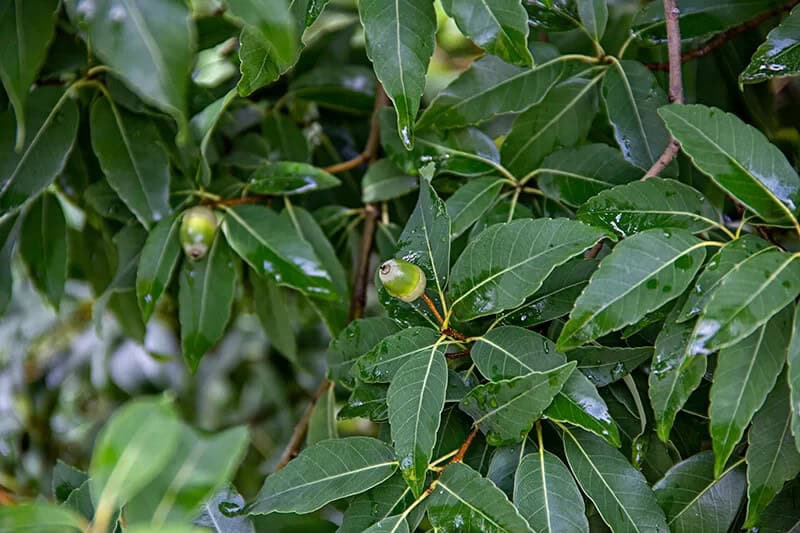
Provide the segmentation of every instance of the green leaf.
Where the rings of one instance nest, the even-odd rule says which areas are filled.
[[[51,194],[44,194],[35,200],[26,211],[22,220],[19,241],[20,256],[25,264],[33,282],[39,292],[43,294],[54,307],[58,310],[67,277],[67,260],[68,260],[66,219],[58,198]]]
[[[577,8],[580,19],[583,25],[594,40],[599,42],[605,31],[608,20],[608,8],[605,0],[576,0]]]
[[[416,496],[420,495],[425,486],[427,469],[431,460],[444,404],[447,381],[447,366],[444,356],[444,347],[440,342],[427,350],[410,357],[397,372],[389,387],[387,398],[392,441],[404,477]]]
[[[613,531],[618,533],[656,531],[669,531],[665,517],[643,475],[631,465],[623,455],[596,436],[579,431],[564,430],[564,446],[567,459],[572,470],[584,493],[592,500],[603,519]]]
[[[255,533],[255,529],[248,515],[236,514],[239,510],[244,509],[245,503],[243,498],[233,487],[229,486],[219,491],[212,497],[206,500],[203,504],[201,513],[195,520],[193,524],[213,529],[216,533]]]
[[[800,74],[800,27],[800,9],[795,8],[788,17],[783,20],[781,24],[771,30],[767,36],[766,40],[754,53],[750,63],[741,74],[739,79],[743,83],[754,83],[777,77],[795,76]]]
[[[677,321],[681,308],[680,301],[665,318],[664,324],[655,341],[655,350],[650,371],[648,393],[655,418],[657,434],[664,443],[668,443],[671,429],[677,415],[693,392],[700,384],[706,371],[707,362],[706,357],[691,355],[691,341],[696,323]],[[690,298],[695,291],[689,291]]]
[[[408,360],[418,354],[429,352],[438,342],[441,335],[434,329],[422,327],[413,327],[403,329],[391,336],[384,338],[369,351],[358,359],[354,368],[354,372],[359,380],[365,382],[388,383],[392,381],[399,370]],[[447,345],[442,343],[443,348]]]
[[[190,122],[190,126],[195,137],[200,143],[200,162],[198,166],[196,180],[199,183],[207,185],[211,182],[211,173],[209,153],[209,147],[213,138],[213,134],[220,120],[224,114],[227,108],[235,98],[237,94],[235,90],[231,90],[222,97],[213,102],[193,117]]]
[[[561,332],[557,345],[561,351],[573,348],[638,321],[651,312],[677,297],[686,289],[701,266],[705,257],[704,243],[684,230],[668,230],[652,229],[635,235],[617,244],[611,254],[602,260],[598,269],[577,301],[568,321]]]
[[[388,420],[388,408],[386,400],[388,389],[388,385],[384,384],[372,384],[356,382],[352,392],[347,402],[340,410],[337,416],[340,419],[366,418],[372,421],[383,421]],[[407,486],[404,481],[403,482],[404,486]]]
[[[28,94],[47,55],[47,50],[55,32],[56,16],[59,4],[57,0],[5,0],[0,7],[0,79],[17,118],[17,132],[16,147],[21,148],[26,139],[25,122],[26,111],[25,106]]]
[[[591,247],[602,235],[600,231],[578,222],[566,219],[530,219],[495,225],[482,232],[478,238],[470,243],[452,268],[449,292],[455,314],[460,320],[469,320],[521,305],[527,297],[536,292],[554,268]]]
[[[507,380],[494,382],[476,387],[460,402],[460,408],[475,420],[475,424],[484,432],[488,444],[494,446],[502,446],[519,442],[525,438],[544,411],[561,389],[575,368],[575,363],[571,362],[544,372],[532,372],[526,375]]]
[[[557,352],[553,342],[535,332],[514,326],[497,327],[476,340],[471,350],[471,358],[482,374],[492,382],[524,376],[532,372],[546,372],[562,365],[566,362],[566,358]],[[579,372],[573,372],[544,414],[549,418],[572,423],[595,433],[608,440],[615,446],[619,446],[619,434],[604,402],[591,382]]]
[[[514,488],[514,478],[523,457],[530,454],[535,451],[535,447],[531,446],[531,439],[530,436],[521,442],[513,445],[495,448],[486,476],[489,479],[509,497],[512,496]]]
[[[308,142],[303,133],[294,122],[284,115],[276,113],[271,113],[263,120],[262,127],[263,136],[268,144],[268,157],[270,161],[287,161],[310,162],[310,156]]]
[[[248,510],[249,514],[267,514],[273,512],[309,513],[322,507],[329,502],[364,492],[389,478],[397,469],[393,451],[381,441],[368,437],[348,437],[323,441],[305,449],[283,469],[269,476]]]
[[[747,516],[743,527],[753,527],[758,524],[760,514],[783,488],[785,482],[793,479],[800,471],[800,454],[796,448],[790,428],[792,420],[792,412],[790,404],[790,393],[785,374],[781,374],[777,384],[753,419],[753,423],[748,436],[748,446],[746,455],[748,496]]]
[[[328,387],[326,391],[318,400],[314,406],[309,420],[307,437],[306,442],[309,446],[317,443],[323,440],[338,438],[338,432],[336,424],[336,413],[335,394],[334,387]]]
[[[0,318],[4,314],[12,300],[13,285],[12,272],[12,256],[16,244],[19,226],[17,216],[12,215],[4,218],[0,223]]]
[[[333,65],[319,64],[314,68],[291,81],[289,88],[289,92],[298,98],[316,103],[318,106],[348,113],[367,114],[373,109],[375,94],[375,78],[371,69],[355,65]]]
[[[527,46],[529,29],[525,10],[517,0],[497,0],[493,2],[487,2],[483,0],[445,0],[441,3],[445,10],[455,21],[462,33],[488,52],[510,63],[526,67],[533,66],[533,58]]]
[[[753,332],[794,299],[800,292],[800,262],[796,257],[777,250],[767,250],[740,264],[730,272],[709,297],[693,338],[692,353],[704,355],[735,344]]]
[[[538,186],[546,196],[576,206],[581,205],[596,194],[612,187],[640,179],[644,172],[640,169],[626,162],[618,150],[602,144],[591,144],[574,148],[570,148],[554,152],[543,160],[542,167],[536,170]]]
[[[409,527],[404,515],[405,514],[400,514],[391,516],[384,519],[365,530],[365,533],[381,533],[385,532],[394,533],[409,533]]]
[[[341,182],[334,176],[315,166],[305,163],[280,161],[265,164],[250,174],[246,190],[255,194],[278,195],[295,195],[339,186]]]
[[[669,141],[669,135],[657,113],[658,108],[668,103],[666,95],[649,69],[639,62],[628,60],[614,63],[609,69],[603,82],[602,93],[609,119],[613,127],[615,140],[621,149],[625,159],[640,168],[647,169],[659,158]]]
[[[92,490],[98,511],[112,509],[129,501],[141,491],[169,465],[177,450],[181,432],[181,425],[171,404],[158,399],[138,399],[130,402],[114,414],[103,428],[94,447],[89,472]]]
[[[456,238],[466,231],[494,205],[504,184],[503,180],[498,177],[485,177],[471,180],[467,182],[456,191],[446,202],[446,208],[451,221],[451,228],[452,238]]]
[[[427,499],[429,519],[436,530],[445,533],[464,531],[501,532],[508,531],[529,531],[529,526],[525,520],[502,492],[493,483],[465,464],[461,463],[453,463],[445,468],[435,485],[435,489]]]
[[[800,500],[800,481],[795,480],[788,483],[784,489],[761,514],[759,522],[759,531],[763,533],[782,533],[793,530],[800,526],[800,506],[797,505]]]
[[[179,276],[179,317],[181,329],[181,343],[183,355],[187,365],[192,371],[196,370],[202,358],[222,337],[231,315],[236,286],[236,270],[230,249],[222,235],[218,233],[206,257],[198,261],[185,260]]]
[[[498,115],[521,112],[542,101],[558,80],[563,68],[563,63],[555,62],[531,69],[511,65],[494,56],[485,56],[471,64],[470,68],[465,71],[436,96],[420,117],[416,127],[422,129],[426,128],[449,129],[478,124]]]
[[[94,504],[92,500],[91,489],[91,480],[87,478],[78,488],[72,491],[62,505],[62,507],[72,509],[88,520],[91,520],[95,514]],[[112,518],[111,523],[116,524],[117,520]]]
[[[367,203],[378,202],[397,198],[417,189],[417,178],[406,174],[397,169],[389,159],[381,159],[370,165],[363,178],[362,185],[362,202]]]
[[[695,284],[694,290],[688,292],[688,297],[678,317],[678,321],[685,321],[698,315],[705,309],[710,298],[719,286],[725,283],[726,279],[740,268],[743,263],[764,252],[774,248],[766,241],[754,235],[747,234],[727,243],[711,258]]]
[[[735,518],[745,491],[745,477],[741,464],[729,469],[719,479],[715,479],[713,468],[715,458],[709,450],[692,456],[673,466],[661,480],[654,485],[653,489],[660,505],[666,514],[670,531],[677,533],[688,533],[723,532],[728,531]]]
[[[231,478],[244,455],[249,441],[247,429],[242,427],[230,429],[207,437],[200,435],[188,427],[184,427],[180,435],[174,457],[148,485],[125,505],[125,518],[128,523],[137,523],[148,522],[155,526],[160,526],[170,522],[187,523],[197,516],[203,503]]]
[[[240,68],[242,76],[237,87],[240,96],[248,96],[256,90],[274,81],[291,67],[297,59],[300,35],[296,34],[297,26],[286,0],[274,0],[268,4],[249,0],[228,0],[228,4],[234,15],[245,24],[240,39]]]
[[[155,7],[142,0],[119,2],[115,0],[96,0],[88,4],[79,0],[64,0],[72,20],[85,31],[93,51],[138,97],[171,115],[183,131],[187,124],[186,114],[188,81],[194,60],[195,42],[195,30],[190,11],[186,3],[173,1],[160,3]]]
[[[800,305],[794,309],[792,328],[789,343],[787,348],[788,380],[791,393],[790,404],[792,407],[792,413],[791,430],[795,437],[796,448],[800,451]]]
[[[168,287],[181,257],[181,244],[178,236],[181,222],[181,215],[175,214],[158,222],[150,232],[141,252],[136,277],[136,293],[143,320],[148,321],[160,297]]]
[[[19,531],[34,530],[38,533],[80,532],[85,530],[88,526],[85,520],[78,514],[64,507],[49,505],[42,503],[29,503],[29,504],[6,506],[0,507],[0,530],[7,531]],[[35,523],[35,528],[31,528]]]
[[[325,270],[310,244],[299,236],[288,217],[279,216],[267,207],[255,205],[242,205],[226,209],[226,214],[223,224],[223,229],[232,248],[260,275],[268,276],[280,285],[291,287],[316,298],[331,300],[337,296],[329,273]]]
[[[704,0],[683,0],[680,5],[680,18],[681,38],[685,40],[701,37],[706,37],[738,25],[760,14],[784,3],[780,0],[756,0],[744,2],[737,0],[717,0],[713,2],[708,2]],[[649,4],[637,14],[633,22],[633,31],[642,38],[654,43],[664,43],[667,39],[664,18],[663,1],[657,1]]]
[[[590,128],[592,119],[598,108],[597,87],[603,76],[602,72],[589,80],[579,79],[571,79],[561,83],[548,92],[544,99],[517,117],[510,132],[503,142],[501,149],[501,159],[505,167],[519,179],[538,168],[545,157],[557,149],[575,145],[585,138]]]
[[[20,152],[16,151],[13,136],[9,133],[14,130],[14,117],[10,110],[0,114],[0,130],[8,133],[0,138],[0,214],[14,210],[33,198],[46,188],[64,168],[76,138],[79,120],[78,106],[66,93],[54,88],[47,87],[38,89],[30,94],[26,110],[25,137],[26,141]]]
[[[253,287],[253,296],[255,311],[270,343],[284,356],[293,363],[298,363],[298,354],[297,341],[293,321],[294,315],[288,311],[292,308],[287,300],[287,290],[278,286],[269,278],[258,276],[253,276],[249,279]]]
[[[341,383],[349,387],[353,386],[354,382],[350,373],[351,367],[356,360],[369,351],[383,339],[401,330],[400,326],[391,319],[382,317],[374,317],[351,321],[344,330],[331,342],[326,354],[327,375],[330,380]]]
[[[393,102],[397,113],[397,131],[404,146],[410,150],[414,145],[413,127],[424,87],[429,62],[434,50],[437,25],[435,11],[431,0],[410,0],[388,3],[382,0],[366,0],[359,2],[358,8],[365,35],[367,55],[372,62],[378,79]]]
[[[653,355],[653,347],[622,348],[618,347],[588,346],[573,349],[568,352],[567,356],[570,361],[577,361],[579,368],[596,387],[603,387],[620,379],[631,372],[645,361],[649,360]]]
[[[92,107],[91,114],[91,125],[92,145],[108,182],[126,205],[136,216],[140,223],[146,228],[170,214],[169,197],[170,170],[168,154],[159,141],[158,131],[154,123],[143,117],[115,107],[107,98],[98,98]]]
[[[701,193],[691,187],[674,180],[654,177],[644,181],[637,181],[602,192],[582,205],[577,214],[578,218],[586,223],[606,228],[623,237],[654,228],[681,228],[693,233],[706,231],[715,226],[718,216],[711,205]]]
[[[67,464],[58,459],[56,465],[53,470],[51,485],[52,494],[58,502],[64,502],[72,492],[80,488],[83,483],[87,481],[88,476],[85,472]]]
[[[392,476],[386,481],[370,490],[355,497],[345,511],[338,533],[360,533],[388,518],[403,511],[413,503],[414,499],[410,488],[399,473]],[[421,512],[414,510],[411,516],[421,517]],[[419,521],[412,519],[413,524]]]
[[[800,177],[777,147],[769,142],[763,134],[737,117],[716,108],[699,105],[664,106],[659,112],[672,135],[681,143],[682,149],[691,159],[695,166],[711,178],[714,182],[744,205],[766,221],[775,222],[794,220],[794,212],[800,204]]]
[[[747,426],[772,389],[784,365],[787,346],[789,342],[791,313],[789,309],[785,309],[746,338],[734,345],[720,351],[710,394],[710,430],[715,458],[715,476],[723,471],[732,452],[741,439]]]
[[[523,457],[516,472],[514,484],[514,503],[534,531],[545,533],[576,533],[588,531],[589,525],[586,518],[584,501],[570,472],[557,456],[541,448],[535,453]]]

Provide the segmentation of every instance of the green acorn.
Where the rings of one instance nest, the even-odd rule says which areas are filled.
[[[196,206],[185,211],[183,215],[180,231],[180,240],[185,253],[191,260],[198,260],[205,257],[215,237],[217,230],[217,218],[214,212],[207,207],[201,206]]]
[[[412,302],[419,298],[424,292],[426,287],[426,278],[422,270],[417,266],[411,263],[401,259],[390,259],[381,264],[379,271],[379,277],[385,289],[390,295],[408,303]]]

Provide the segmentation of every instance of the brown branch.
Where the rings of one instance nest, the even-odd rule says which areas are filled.
[[[0,486],[0,506],[7,506],[15,504],[15,499],[12,493],[4,488],[5,487]]]
[[[466,349],[460,351],[449,353],[445,353],[445,357],[448,359],[457,359],[471,355],[470,354],[470,349]]]
[[[595,259],[598,254],[601,250],[603,246],[603,239],[601,239],[584,255],[585,259]]]
[[[207,202],[208,205],[221,206],[233,206],[247,204],[253,204],[264,203],[270,200],[271,197],[267,195],[253,195],[251,196],[245,196],[237,198],[228,199],[212,200]]]
[[[699,48],[683,53],[680,57],[680,62],[684,63],[706,55],[740,34],[755,27],[772,18],[790,10],[800,2],[800,0],[790,0],[784,4],[773,8],[739,25],[718,34],[703,46]],[[669,62],[645,63],[649,69],[665,71],[669,69]]]
[[[364,221],[358,266],[356,273],[350,305],[349,314],[349,322],[361,317],[366,303],[366,295],[369,278],[369,269],[373,243],[377,220],[380,214],[379,209],[375,204],[367,204],[364,209]]]
[[[302,444],[305,437],[313,410],[316,404],[319,400],[327,391],[331,384],[329,380],[323,379],[322,383],[312,397],[301,418],[294,429],[290,439],[277,464],[275,470],[280,470],[290,462],[297,454]]]
[[[433,314],[440,325],[444,322],[443,318],[436,307],[433,301],[427,295],[423,293],[421,296]]]
[[[462,461],[477,434],[478,430],[478,426],[474,425],[472,429],[464,442],[463,442],[458,451],[451,461],[448,464],[460,462]]]
[[[664,10],[668,44],[669,70],[669,98],[671,102],[681,104],[684,100],[681,66],[681,57],[680,53],[681,41],[679,22],[680,12],[676,0],[664,0]],[[642,178],[642,181],[659,174],[669,165],[679,152],[681,146],[676,139],[670,135],[670,140],[664,151]]]
[[[332,165],[324,168],[325,171],[333,174],[347,171],[355,168],[366,162],[374,160],[378,152],[380,137],[378,111],[387,104],[389,100],[381,84],[377,83],[375,104],[371,119],[371,125],[369,135],[364,149],[361,154],[349,160]]]

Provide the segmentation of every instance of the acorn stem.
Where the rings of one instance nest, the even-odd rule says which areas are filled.
[[[434,303],[424,292],[421,296],[431,311],[434,315],[440,325],[443,324],[443,319],[441,315],[436,307]]]

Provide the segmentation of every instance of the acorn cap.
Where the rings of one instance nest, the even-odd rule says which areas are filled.
[[[184,211],[180,231],[180,240],[185,254],[192,260],[198,260],[205,257],[216,235],[218,222],[215,213],[207,207],[201,206],[197,206]]]
[[[382,263],[379,269],[379,277],[385,289],[390,295],[408,303],[415,301],[424,293],[426,286],[426,278],[422,270],[417,266],[407,261],[400,259],[391,259]]]

